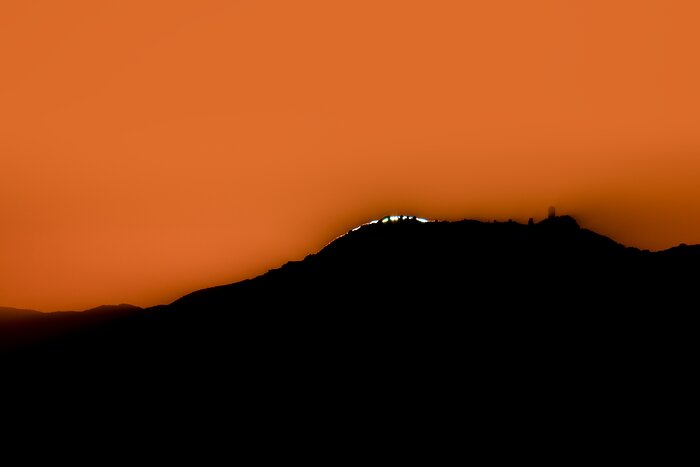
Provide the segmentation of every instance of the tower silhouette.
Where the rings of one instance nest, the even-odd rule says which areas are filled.
[[[555,218],[556,216],[555,206],[550,206],[548,209],[548,218],[551,219]]]

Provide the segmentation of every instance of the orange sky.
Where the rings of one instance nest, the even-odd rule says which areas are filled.
[[[700,240],[700,4],[695,0],[420,0],[187,0],[35,0],[1,0],[0,17],[0,305],[49,309],[82,309],[105,303],[128,302],[143,306],[168,302],[191,290],[250,277],[318,250],[328,241],[359,223],[391,213],[407,213],[432,218],[541,219],[550,204],[578,218],[580,223],[627,244],[654,250]]]

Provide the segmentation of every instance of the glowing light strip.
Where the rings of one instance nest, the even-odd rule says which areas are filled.
[[[369,222],[362,224],[350,230],[350,232],[354,232],[360,229],[365,226],[370,225],[381,223],[385,224],[389,222],[397,222],[403,220],[415,220],[421,223],[425,223],[432,222],[428,219],[411,216],[403,215],[391,215],[393,216],[388,216],[381,219],[373,220]],[[343,237],[348,234],[344,234],[337,237],[327,244],[326,246],[331,244],[336,240]]]

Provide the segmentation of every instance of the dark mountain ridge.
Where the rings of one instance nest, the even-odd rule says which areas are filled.
[[[700,246],[681,246],[657,253],[626,247],[606,237],[586,229],[581,229],[572,217],[562,216],[527,225],[511,222],[487,222],[472,221],[420,223],[413,219],[367,225],[338,238],[316,254],[310,255],[300,262],[291,262],[252,280],[198,291],[183,297],[169,306],[174,309],[227,309],[252,291],[273,290],[278,293],[255,296],[262,304],[302,298],[310,305],[337,308],[391,309],[392,305],[459,303],[461,297],[493,308],[534,303],[541,307],[556,309],[563,304],[556,299],[565,300],[568,308],[595,305],[590,311],[603,311],[623,299],[630,305],[652,299],[664,302],[682,285],[687,283],[700,256]]]
[[[692,306],[700,261],[700,247],[683,245],[658,253],[626,247],[606,237],[580,227],[572,217],[560,215],[529,226],[515,222],[443,221],[423,222],[411,217],[388,218],[352,230],[316,253],[249,280],[193,292],[168,305],[144,309],[127,305],[104,307],[81,313],[31,314],[32,319],[2,324],[0,340],[6,352],[72,359],[101,358],[144,360],[154,355],[214,355],[222,359],[244,343],[297,350],[310,344],[334,347],[358,338],[371,345],[405,345],[409,335],[424,342],[459,343],[462,337],[479,330],[471,339],[488,340],[492,332],[512,343],[522,342],[526,335],[576,339],[588,332],[601,336],[622,327],[646,326],[649,313],[666,313],[679,313]]]
[[[6,307],[0,307],[0,352],[18,349],[21,350],[54,342],[58,342],[68,336],[74,336],[79,333],[89,333],[93,329],[105,325],[143,310],[141,307],[127,304],[104,305],[82,311],[60,311],[47,313],[29,309],[21,309]]]
[[[0,319],[7,317],[20,317],[30,315],[35,315],[53,313],[79,313],[102,312],[107,312],[137,309],[143,309],[140,307],[129,304],[119,304],[117,305],[102,305],[92,308],[80,311],[74,310],[64,310],[52,312],[47,312],[31,309],[26,309],[10,307],[0,307]]]
[[[36,316],[42,313],[36,310],[15,308],[11,307],[0,307],[0,322],[5,320],[9,320],[20,319],[29,316]]]
[[[159,410],[164,420],[193,420],[188,427],[210,426],[210,416],[253,434],[281,426],[284,438],[311,422],[319,439],[330,440],[339,433],[359,433],[384,441],[388,435],[417,442],[462,438],[455,425],[470,427],[469,439],[488,447],[489,453],[503,451],[505,445],[528,449],[546,433],[547,444],[565,446],[592,433],[619,442],[619,423],[602,423],[613,415],[627,420],[625,432],[636,439],[647,431],[656,404],[664,408],[657,413],[682,413],[692,387],[697,325],[694,317],[700,246],[681,246],[662,252],[640,251],[579,227],[575,220],[564,215],[527,226],[514,222],[423,222],[410,218],[373,223],[351,231],[301,261],[290,262],[253,279],[194,292],[166,305],[151,308],[42,315],[22,327],[0,325],[3,347],[0,362],[7,385],[25,393],[28,386],[66,391],[62,401],[79,399],[68,410],[82,405],[101,414],[109,406],[137,417]]]

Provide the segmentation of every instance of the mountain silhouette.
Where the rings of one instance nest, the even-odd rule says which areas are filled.
[[[245,428],[247,432],[269,429],[271,421],[285,433],[294,434],[307,422],[335,428],[316,435],[331,443],[336,427],[385,440],[389,435],[422,443],[432,437],[440,441],[455,437],[454,424],[470,426],[470,440],[496,451],[506,442],[526,450],[538,433],[547,433],[548,443],[565,446],[593,426],[597,435],[619,440],[618,425],[600,423],[613,413],[627,421],[626,434],[643,435],[651,406],[658,400],[680,412],[692,386],[697,327],[694,316],[700,247],[683,245],[656,253],[627,247],[579,226],[572,217],[562,216],[526,225],[515,222],[445,221],[422,222],[416,218],[395,216],[354,229],[315,253],[249,280],[193,292],[170,304],[144,309],[128,306],[104,307],[81,313],[26,313],[26,318],[0,323],[0,367],[11,386],[66,389],[64,398],[105,410],[116,402],[130,414],[161,413],[163,419],[191,419],[194,426],[204,425],[210,415]]]
[[[250,280],[193,292],[168,305],[144,309],[127,305],[99,308],[80,313],[73,312],[44,314],[26,312],[26,318],[2,326],[3,349],[15,355],[40,355],[50,359],[77,361],[95,358],[134,360],[138,364],[157,355],[188,357],[200,354],[223,359],[244,344],[263,345],[260,351],[285,348],[300,352],[321,346],[344,353],[360,345],[360,353],[376,347],[382,351],[393,345],[415,350],[416,344],[442,347],[470,342],[509,339],[509,345],[522,344],[545,334],[547,339],[576,340],[591,332],[598,336],[646,325],[643,310],[681,311],[693,300],[700,254],[700,246],[680,246],[657,253],[626,247],[606,237],[580,227],[571,216],[559,216],[526,225],[515,222],[445,221],[424,222],[409,216],[395,216],[354,229],[302,261],[293,261]]]

